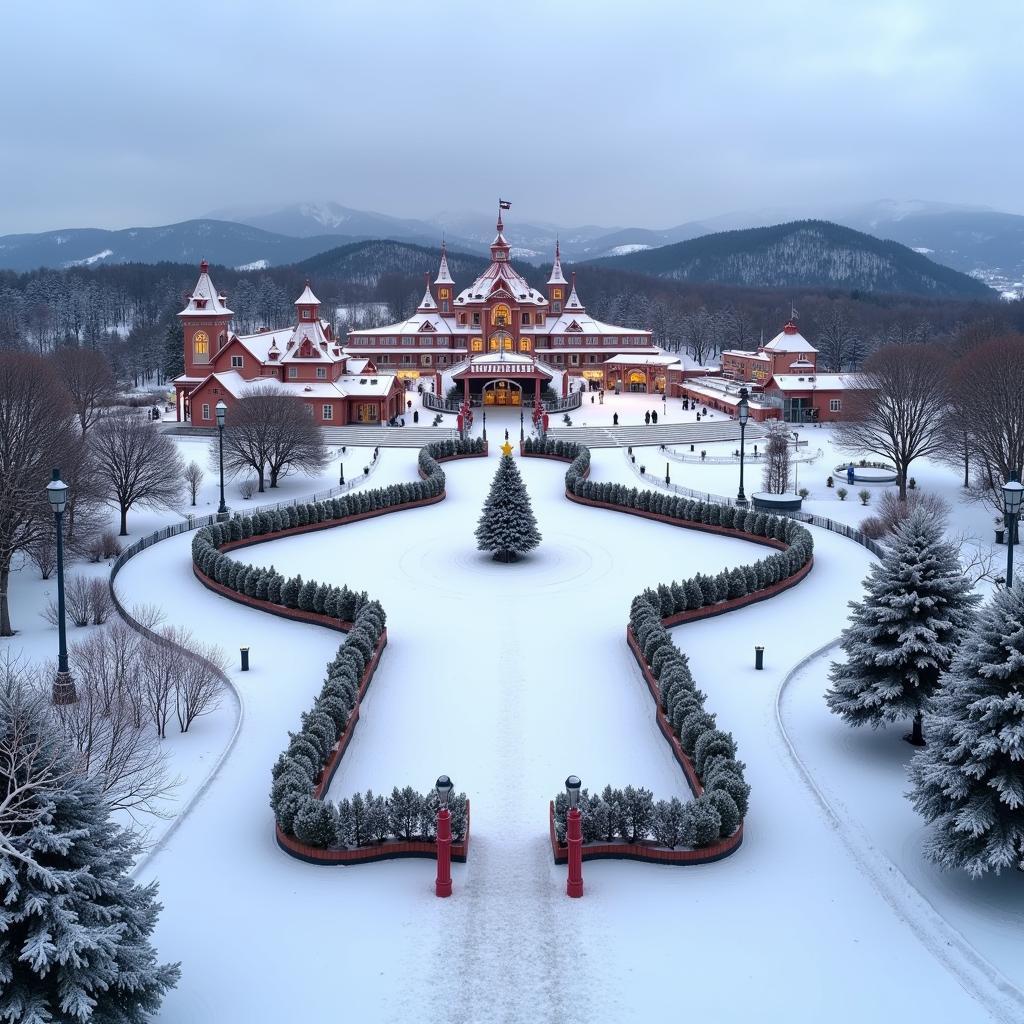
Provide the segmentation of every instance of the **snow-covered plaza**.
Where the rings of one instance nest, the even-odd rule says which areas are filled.
[[[571,772],[589,787],[643,785],[659,799],[691,799],[685,780],[658,728],[653,703],[624,638],[631,599],[645,588],[701,572],[711,574],[765,555],[755,544],[571,503],[565,498],[565,463],[515,456],[544,540],[520,562],[502,565],[477,550],[472,535],[506,436],[519,440],[519,410],[487,410],[489,457],[446,464],[446,498],[437,504],[241,548],[234,559],[368,591],[387,611],[388,643],[328,796],[406,786],[425,791],[445,772],[472,802],[469,861],[453,866],[454,898],[435,899],[433,861],[409,859],[338,868],[292,860],[276,845],[268,798],[271,768],[322,683],[340,635],[239,605],[203,587],[192,573],[191,532],[160,542],[127,561],[116,580],[124,606],[158,605],[165,621],[227,651],[232,689],[216,712],[166,741],[171,764],[183,780],[165,821],[156,821],[138,878],[159,881],[163,910],[154,937],[161,959],[182,961],[182,979],[163,1004],[160,1021],[283,1021],[342,1015],[368,1021],[640,1021],[667,1014],[718,1020],[860,1021],[911,1016],[938,1021],[1024,1020],[1024,894],[1013,872],[976,881],[935,868],[920,853],[925,827],[905,796],[910,748],[899,730],[851,730],[830,714],[823,697],[836,642],[874,556],[849,538],[813,526],[814,567],[802,582],[768,600],[671,630],[721,727],[733,732],[752,789],[741,848],[718,863],[676,867],[614,860],[584,863],[585,898],[565,898],[565,867],[552,863],[547,807]],[[657,446],[593,449],[591,479],[640,486],[639,465],[677,485],[712,494],[735,495],[739,467],[731,463],[669,458]],[[848,456],[833,447],[829,428],[802,428],[798,484],[809,489],[804,509],[854,526],[873,509],[851,494],[841,502],[825,480]],[[572,426],[638,423],[654,408],[663,424],[695,420],[678,402],[644,395],[585,397]],[[914,464],[918,485],[950,503],[954,527],[991,552],[991,516],[960,499],[957,472],[935,462]],[[385,448],[360,487],[416,481],[416,448]],[[228,498],[235,511],[337,485],[337,461],[321,478],[288,477],[283,493]],[[54,633],[39,620],[15,639],[27,657],[48,656]],[[26,621],[49,588],[24,570],[14,578]],[[133,539],[179,517],[145,513],[130,522]],[[360,475],[373,450],[347,449],[346,478]],[[186,458],[203,458],[208,438],[175,440]],[[208,481],[195,512],[213,511],[216,487]],[[698,444],[711,457],[729,456],[735,443]],[[759,489],[761,466],[747,460],[747,491]],[[250,648],[251,671],[237,671],[238,648]],[[754,645],[765,646],[764,671],[754,669]]]

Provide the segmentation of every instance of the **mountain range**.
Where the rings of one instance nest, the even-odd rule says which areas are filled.
[[[591,265],[614,268],[673,280],[774,288],[825,287],[853,291],[914,294],[954,298],[992,298],[992,290],[979,280],[933,261],[907,246],[825,221],[805,220],[770,226],[720,232],[669,245],[591,261]]]
[[[0,236],[0,269],[23,271],[37,268],[136,262],[196,262],[201,258],[240,269],[257,269],[296,263],[355,242],[385,239],[421,245],[435,252],[443,236],[450,250],[484,256],[494,233],[494,215],[446,211],[427,219],[401,218],[324,201],[273,207],[237,207],[215,211],[207,217],[159,227],[135,227],[115,231],[89,228]],[[827,219],[882,239],[900,242],[934,263],[970,274],[1005,292],[1024,279],[1024,217],[983,208],[930,202],[882,200],[855,206],[837,207]],[[665,229],[587,225],[567,229],[546,223],[521,222],[508,214],[506,234],[513,243],[512,258],[537,265],[550,262],[557,237],[566,263],[601,259],[624,268],[658,266],[664,274],[680,252],[673,247],[740,229],[761,228],[802,219],[796,209],[775,207],[690,221]],[[970,286],[942,283],[942,274],[916,263],[919,269],[876,266],[862,278],[878,288],[919,284],[929,294],[940,294],[945,286],[958,294],[968,294]],[[838,254],[824,279],[844,281]],[[647,260],[642,255],[667,248],[674,252]],[[671,271],[697,281],[696,269]],[[744,279],[733,283],[748,283],[753,262],[747,262]],[[721,246],[721,241],[705,243],[709,252]],[[729,276],[721,266],[714,273]],[[814,259],[823,257],[819,246]]]

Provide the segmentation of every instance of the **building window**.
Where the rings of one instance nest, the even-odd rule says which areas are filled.
[[[570,356],[570,364],[576,366],[574,365],[579,365],[579,355],[576,353],[572,353]]]
[[[209,342],[208,335],[203,331],[196,331],[193,336],[193,352],[195,361],[200,362],[209,362]]]
[[[296,379],[298,376],[298,368],[294,366],[290,366],[288,369],[288,375],[289,379]]]
[[[473,338],[471,342],[471,352],[483,352],[483,338]]]
[[[522,320],[521,318],[522,325],[529,326],[531,323],[531,314],[528,312],[524,312],[521,314]]]
[[[553,312],[558,315],[561,311],[561,302],[553,302]]]
[[[440,298],[445,299],[449,297],[449,290],[446,288],[441,288],[439,291]]]
[[[312,317],[312,312],[308,309],[304,309],[302,312],[302,320],[310,320]]]
[[[243,357],[240,355],[231,355],[231,368],[243,368]]]
[[[316,375],[317,379],[326,379],[327,373],[326,367],[316,367]]]
[[[402,358],[402,365],[411,365],[412,359],[411,354],[403,353]]]
[[[210,406],[207,402],[202,405],[202,420],[210,420]]]
[[[473,312],[473,325],[480,325],[480,312]]]
[[[322,408],[322,417],[325,421],[333,419],[333,406],[330,404],[324,404]]]
[[[830,412],[837,413],[841,411],[841,399],[830,399],[829,404]]]
[[[442,300],[442,312],[446,314],[449,312],[449,304],[448,300]]]
[[[466,314],[463,312],[459,314],[459,321],[460,325],[465,325],[467,321],[466,320]]]
[[[562,292],[561,288],[554,288],[552,291],[552,299],[562,299]]]
[[[427,353],[421,355],[421,365],[427,366],[431,365],[432,359],[431,354]]]
[[[527,338],[519,338],[519,348],[520,352],[528,352],[531,350],[532,344],[531,340]]]

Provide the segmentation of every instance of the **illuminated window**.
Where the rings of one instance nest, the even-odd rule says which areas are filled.
[[[507,326],[511,325],[511,312],[509,307],[505,303],[500,303],[493,308],[491,315],[491,323],[495,326]]]
[[[483,338],[473,338],[471,342],[471,351],[476,352],[483,352]]]
[[[528,352],[531,350],[532,344],[531,340],[527,338],[519,338],[519,348],[520,352]]]
[[[450,294],[448,288],[443,288],[439,290],[439,297],[443,299],[449,298]]]
[[[206,363],[209,359],[209,337],[204,331],[200,330],[194,333],[193,338],[193,349],[195,360]]]
[[[552,299],[562,299],[562,292],[561,288],[554,288],[552,292]]]

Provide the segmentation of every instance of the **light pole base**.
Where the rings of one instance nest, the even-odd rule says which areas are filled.
[[[735,506],[745,508],[749,506],[749,501],[744,497],[739,497],[734,501]]]
[[[226,508],[222,510],[218,510],[217,515],[217,521],[222,522],[226,521],[230,519],[230,511]]]
[[[68,705],[76,703],[78,699],[74,682],[71,673],[58,671],[55,677],[52,689],[52,700],[55,705]]]

